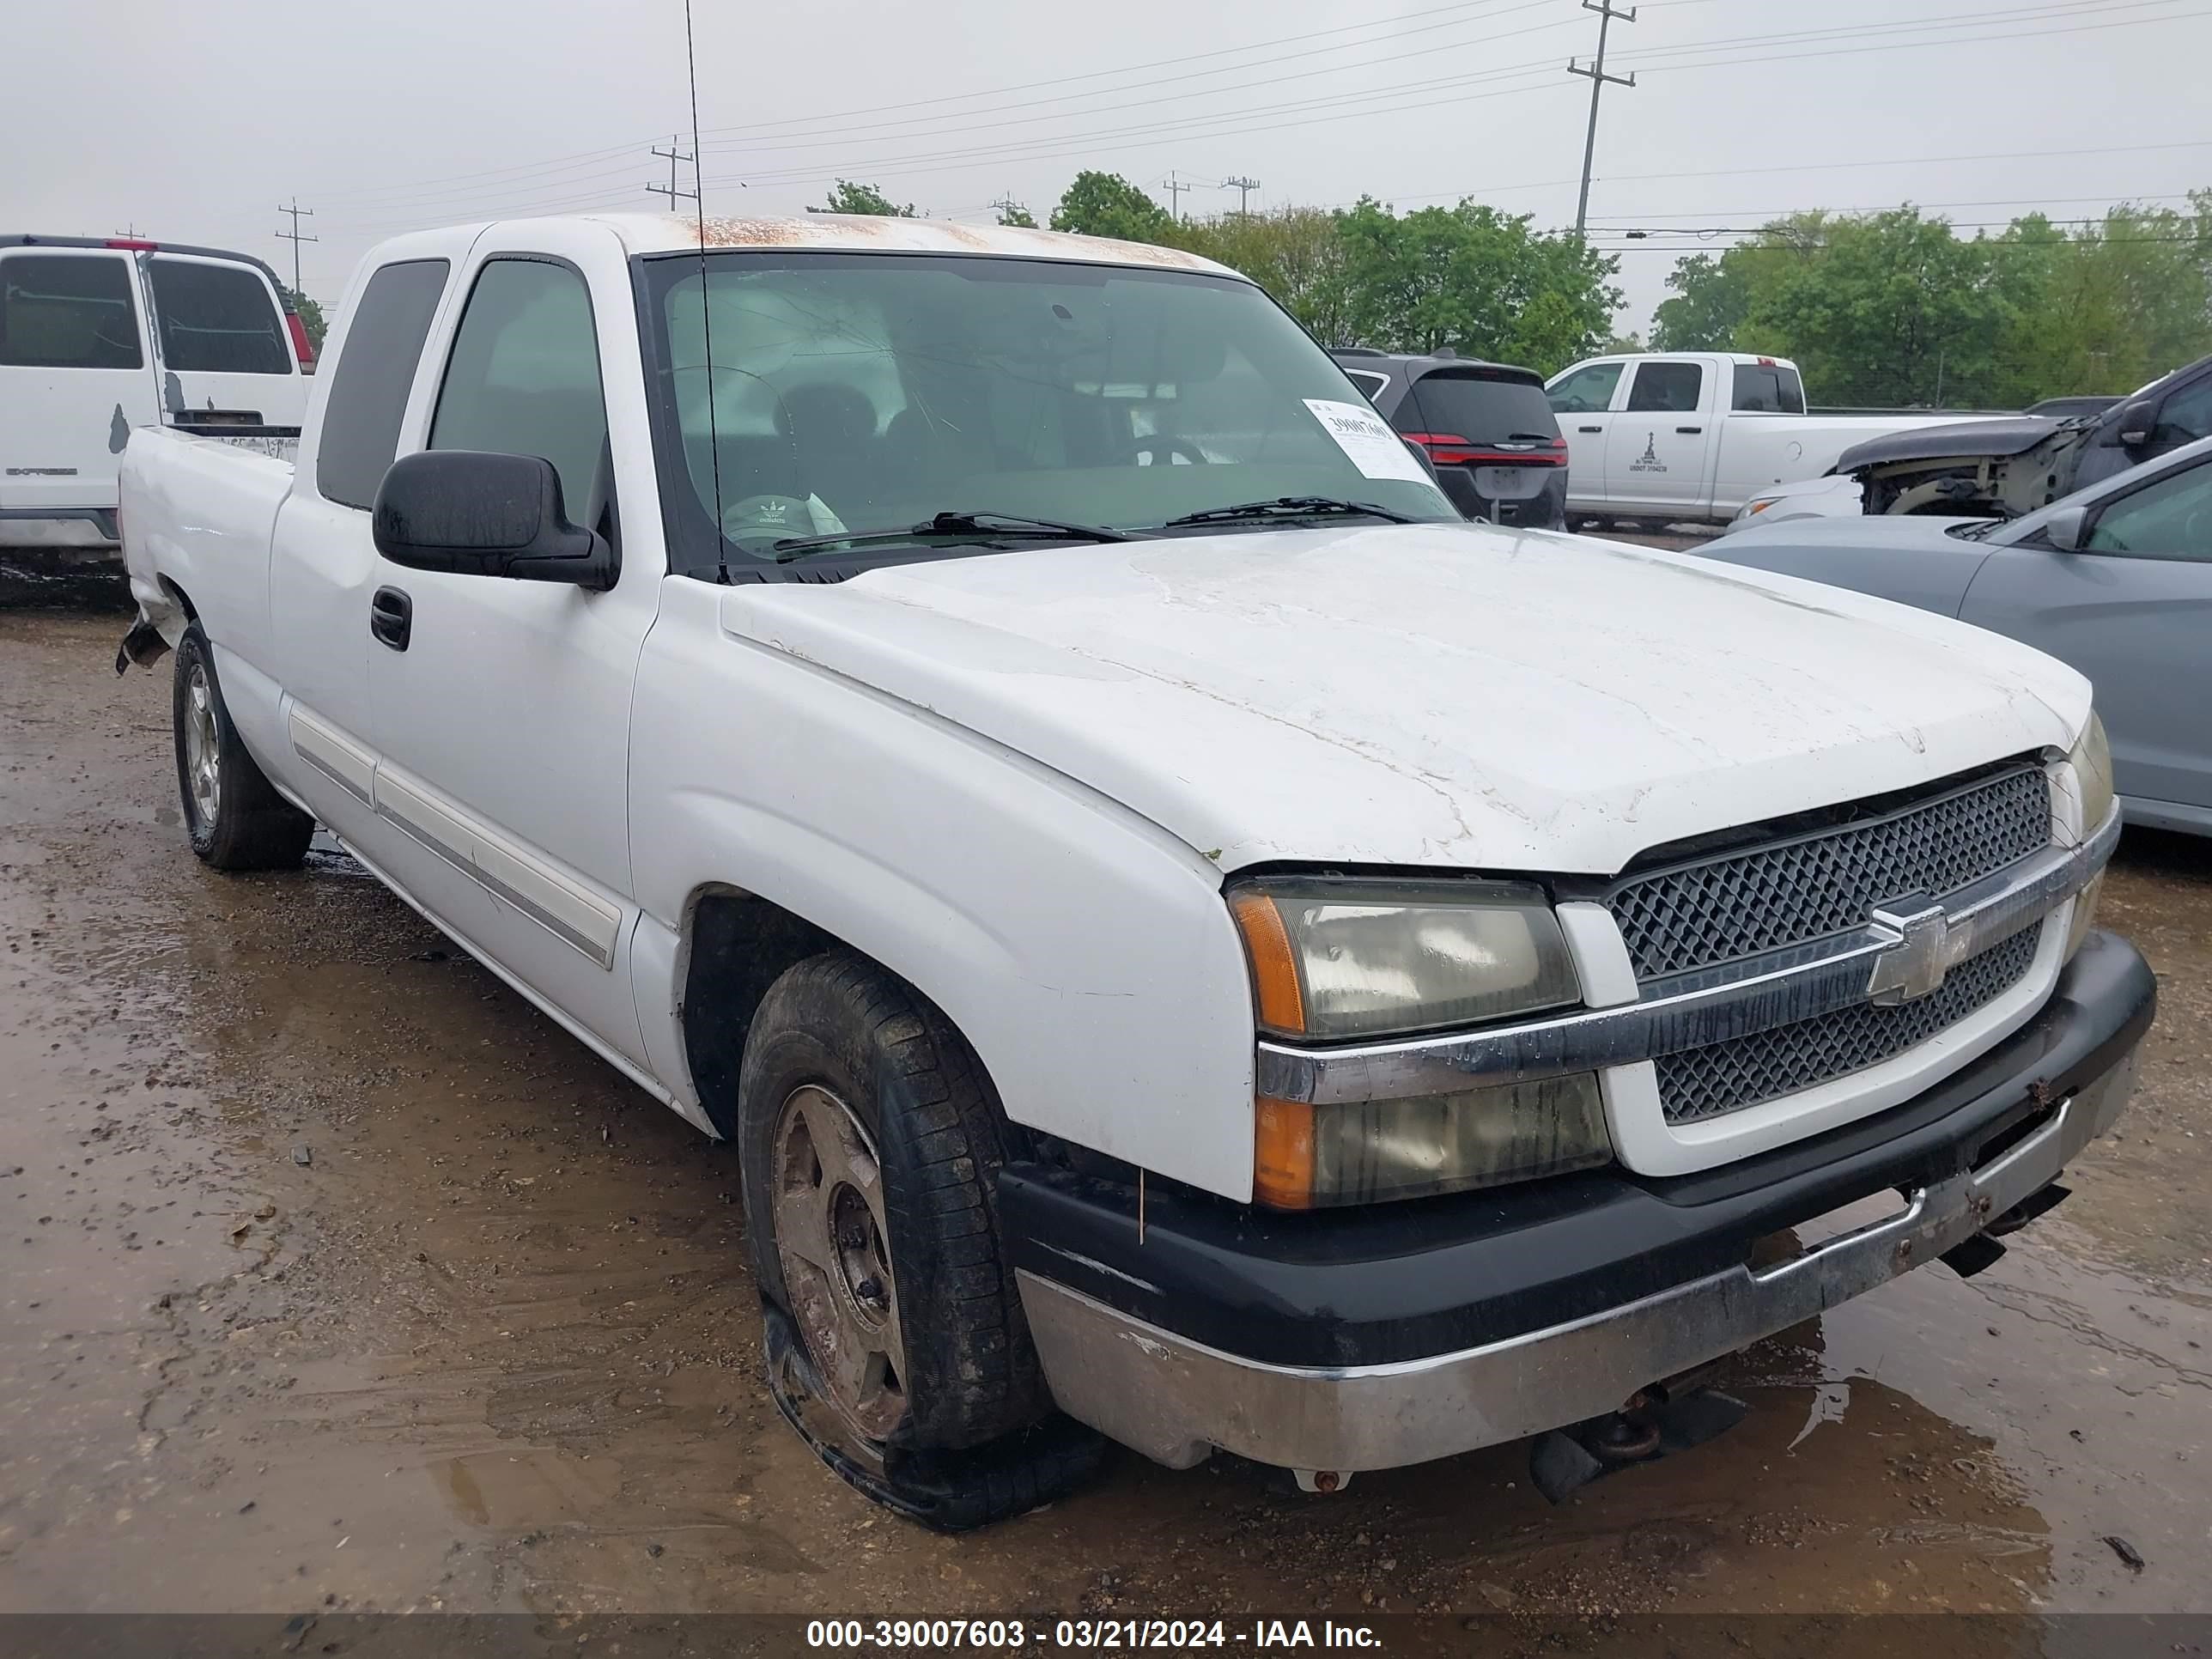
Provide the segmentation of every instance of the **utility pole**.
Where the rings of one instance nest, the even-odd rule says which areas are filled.
[[[1632,23],[1636,21],[1636,8],[1616,11],[1609,0],[1583,0],[1583,9],[1598,12],[1601,21],[1597,51],[1593,65],[1583,68],[1578,59],[1571,59],[1567,72],[1590,79],[1592,87],[1585,150],[1575,229],[1577,239],[1583,237],[1592,171],[1600,98],[1604,84],[1611,83],[1633,88],[1636,77],[1632,72],[1627,76],[1608,76],[1604,70],[1609,23],[1616,18]]]
[[[291,241],[294,248],[295,278],[292,291],[295,297],[302,296],[300,246],[303,242],[317,242],[319,239],[316,235],[301,234],[298,222],[302,216],[313,216],[313,210],[298,208],[295,195],[289,207],[280,204],[276,210],[291,217],[291,228],[276,233],[276,238]]]
[[[1196,185],[1180,181],[1176,169],[1171,168],[1167,177],[1164,186],[1170,196],[1170,216],[1180,223],[1181,218],[1179,202],[1181,192],[1198,188]]]
[[[1034,221],[1024,204],[1013,199],[1010,191],[988,204],[1000,214],[1000,224],[1011,223],[1010,216],[1019,213],[1024,220]]]
[[[696,203],[700,200],[696,156],[683,155],[678,148],[678,135],[672,135],[671,147],[665,151],[654,147],[650,153],[655,157],[667,160],[669,163],[669,180],[665,185],[650,182],[645,186],[649,192],[664,195],[668,200],[669,211],[675,212],[678,199],[690,199]],[[678,167],[679,162],[691,163],[695,169],[695,188],[690,191],[679,189]]]
[[[1261,180],[1246,176],[1238,175],[1225,179],[1219,187],[1225,190],[1234,188],[1240,191],[1239,217],[1244,216],[1248,211],[1249,193],[1261,188]]]

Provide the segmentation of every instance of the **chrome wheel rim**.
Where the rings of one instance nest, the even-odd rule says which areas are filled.
[[[780,1111],[774,1145],[773,1199],[777,1251],[790,1306],[827,1404],[853,1432],[868,1443],[884,1443],[907,1413],[906,1368],[887,1237],[882,1170],[872,1142],[850,1109],[825,1088],[808,1084],[793,1091]]]
[[[212,689],[204,663],[195,661],[188,672],[186,689],[187,703],[184,725],[185,767],[186,787],[198,821],[204,825],[213,825],[220,807],[219,739]]]

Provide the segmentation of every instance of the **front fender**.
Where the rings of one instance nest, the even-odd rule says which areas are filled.
[[[1237,1200],[1250,1196],[1253,1025],[1243,958],[1211,861],[1158,827],[1084,786],[936,716],[815,665],[721,632],[714,587],[673,577],[641,665],[633,716],[630,779],[632,854],[641,905],[657,927],[679,928],[690,896],[702,887],[731,886],[771,901],[899,973],[939,1005],[976,1049],[1013,1121]],[[653,1025],[673,1019],[677,987],[640,984],[638,1002]],[[680,1051],[680,1032],[649,1031],[655,1053]]]

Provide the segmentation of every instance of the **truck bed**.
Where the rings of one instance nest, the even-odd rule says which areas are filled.
[[[120,481],[124,559],[134,599],[173,646],[184,629],[183,616],[170,586],[182,591],[200,613],[262,619],[265,615],[267,559],[276,514],[292,484],[295,462],[289,455],[267,454],[238,441],[152,426],[134,430],[124,457]]]

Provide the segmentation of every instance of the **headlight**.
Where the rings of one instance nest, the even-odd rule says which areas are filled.
[[[1401,883],[1291,878],[1263,880],[1234,889],[1229,896],[1251,965],[1259,1025],[1273,1035],[1316,1041],[1376,1038],[1573,1005],[1581,994],[1564,937],[1541,890],[1526,884],[1480,882]]]
[[[2069,757],[2082,807],[2081,833],[2086,836],[2101,826],[2112,809],[2115,798],[2112,768],[2107,738],[2100,719],[2093,709],[2087,726]]]
[[[1257,1025],[1268,1035],[1306,1042],[1375,1039],[1573,1006],[1581,994],[1562,933],[1541,890],[1524,884],[1483,882],[1396,882],[1275,878],[1238,886],[1229,896],[1252,971]],[[1444,1193],[1594,1166],[1612,1158],[1595,1073],[1441,1094],[1319,1106],[1261,1097],[1255,1103],[1255,1194],[1261,1202],[1289,1209],[1334,1206]]]
[[[1262,1097],[1256,1102],[1255,1193],[1261,1202],[1279,1208],[1305,1209],[1433,1195],[1593,1167],[1612,1160],[1596,1074],[1580,1074],[1438,1095],[1317,1107]]]
[[[2087,727],[2069,757],[2082,811],[2082,832],[2085,836],[2102,825],[2112,809],[2116,799],[2108,741],[2100,717],[2093,711]],[[2101,871],[2075,899],[2063,959],[2071,960],[2094,925],[2103,877]]]

